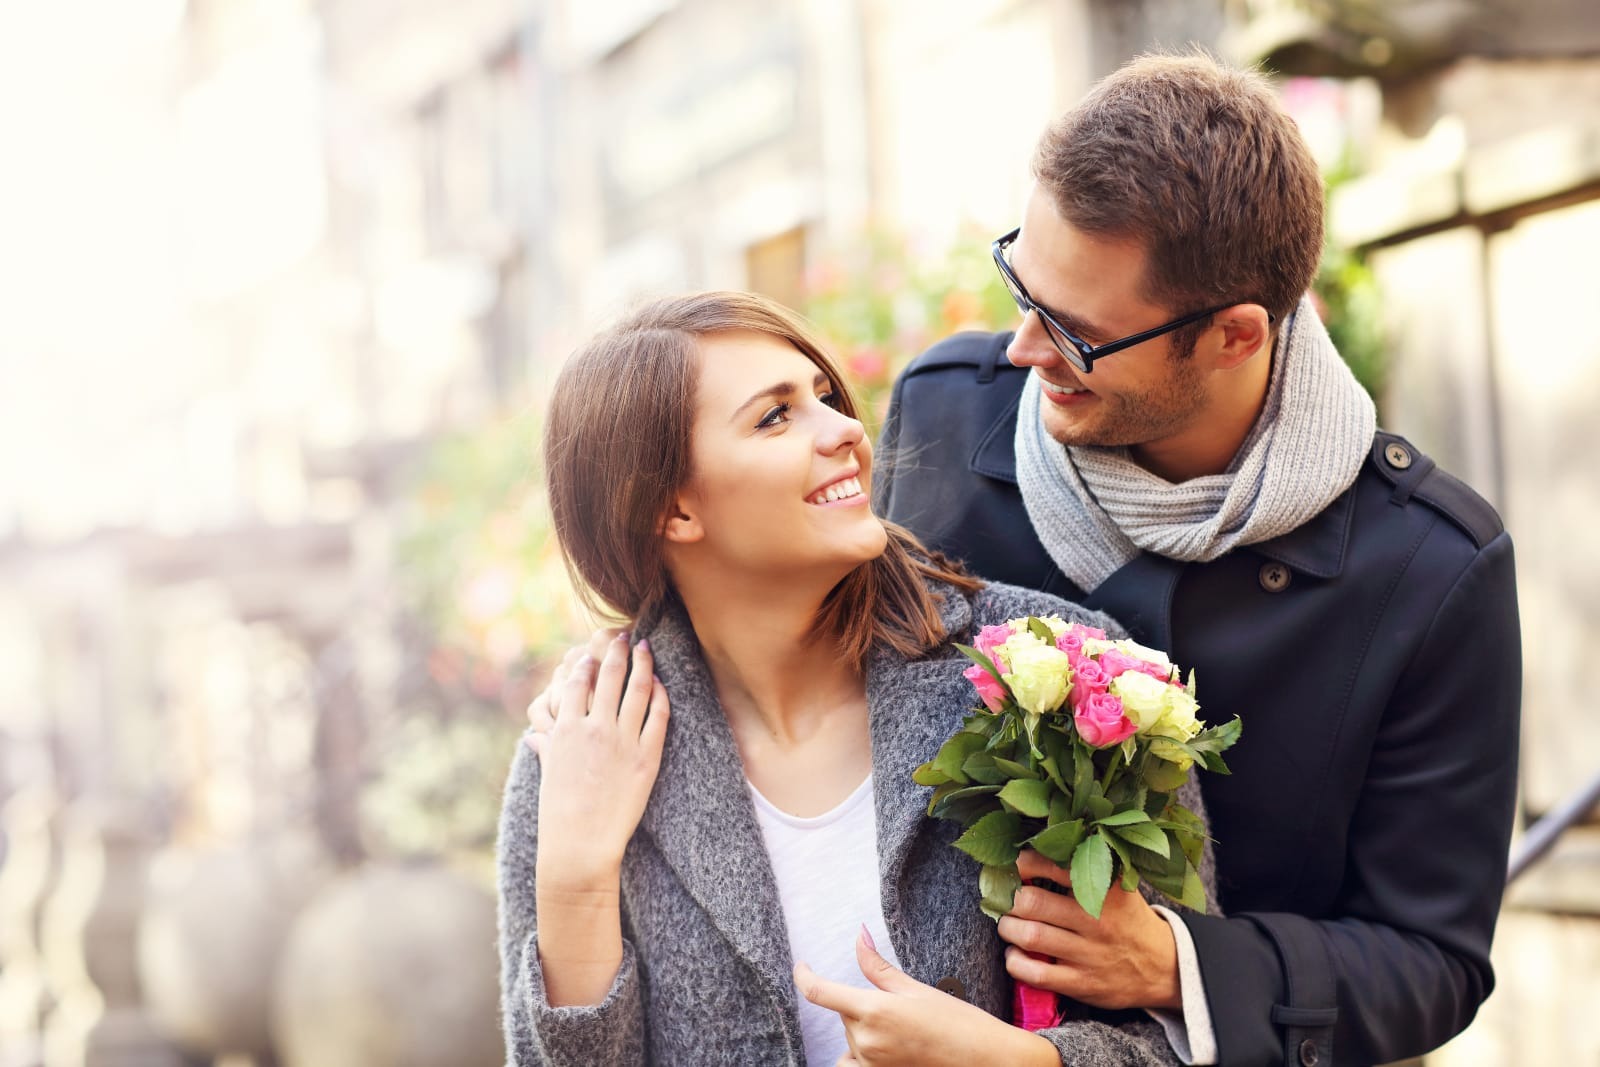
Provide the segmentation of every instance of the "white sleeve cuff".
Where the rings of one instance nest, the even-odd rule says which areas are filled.
[[[1183,920],[1167,907],[1156,905],[1152,908],[1165,919],[1172,931],[1177,950],[1182,1006],[1182,1011],[1147,1009],[1147,1013],[1161,1025],[1173,1051],[1183,1064],[1199,1067],[1217,1064],[1217,1050],[1204,983],[1192,938]]]

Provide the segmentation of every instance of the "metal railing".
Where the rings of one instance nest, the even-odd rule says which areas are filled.
[[[1600,803],[1600,774],[1597,774],[1590,782],[1567,800],[1531,825],[1513,853],[1508,866],[1507,885],[1512,883],[1549,852],[1563,833],[1587,817]]]

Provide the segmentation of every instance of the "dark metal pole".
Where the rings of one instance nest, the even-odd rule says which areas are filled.
[[[1508,886],[1550,850],[1563,832],[1583,819],[1600,804],[1600,774],[1597,774],[1589,783],[1556,809],[1548,813],[1531,826],[1511,858],[1508,869],[1507,882]]]

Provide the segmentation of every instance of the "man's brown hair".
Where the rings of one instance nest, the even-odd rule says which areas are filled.
[[[1040,142],[1034,162],[1034,173],[1065,222],[1095,236],[1137,239],[1149,257],[1143,297],[1178,314],[1233,302],[1258,302],[1281,324],[1308,288],[1317,270],[1323,243],[1323,186],[1319,171],[1292,118],[1280,106],[1269,82],[1261,74],[1232,69],[1203,54],[1152,54],[1135,59],[1098,83],[1078,105],[1051,125]],[[1175,333],[1174,352],[1189,352],[1204,322]]]
[[[701,367],[699,338],[726,331],[753,330],[785,340],[826,374],[845,414],[856,418],[859,407],[840,373],[804,322],[779,304],[748,292],[706,292],[654,301],[591,340],[567,361],[553,389],[544,436],[545,468],[554,527],[565,562],[584,603],[599,614],[647,625],[676,597],[665,561],[662,527],[677,494],[691,476],[691,441]],[[835,641],[842,654],[860,667],[873,646],[884,645],[909,658],[929,652],[947,637],[925,577],[971,591],[981,584],[919,544],[911,533],[886,522],[889,544],[883,555],[856,568],[827,595],[816,621],[817,636]]]

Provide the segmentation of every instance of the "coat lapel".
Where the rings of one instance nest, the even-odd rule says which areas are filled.
[[[741,760],[695,636],[684,613],[670,611],[648,635],[658,675],[672,696],[671,715],[658,778],[641,823],[685,889],[786,1010],[795,1041],[799,1032],[790,950],[777,886],[743,772]]]

